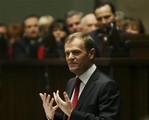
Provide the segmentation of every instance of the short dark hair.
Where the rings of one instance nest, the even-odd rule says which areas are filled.
[[[22,25],[24,29],[25,26],[25,21],[30,18],[35,18],[39,19],[39,16],[35,14],[31,14],[27,16],[23,19]]]
[[[76,38],[81,38],[84,42],[87,53],[88,52],[93,48],[95,48],[95,44],[93,39],[92,38],[88,33],[81,32],[78,32],[74,33],[68,36],[65,41],[65,45],[67,42],[70,42],[74,40]]]
[[[100,1],[95,5],[94,10],[95,13],[95,10],[106,5],[109,5],[111,9],[111,11],[114,15],[116,11],[116,9],[113,3],[108,1]]]
[[[145,27],[141,19],[137,17],[127,16],[126,16],[125,20],[124,27],[128,27],[126,26],[132,23],[136,25],[138,27],[140,35],[141,34],[145,34],[146,32]]]

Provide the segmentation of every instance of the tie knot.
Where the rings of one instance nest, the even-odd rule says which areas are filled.
[[[80,78],[77,77],[75,83],[75,87],[79,88],[81,82]]]

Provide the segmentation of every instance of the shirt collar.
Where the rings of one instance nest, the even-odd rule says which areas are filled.
[[[93,64],[90,68],[81,75],[79,77],[81,81],[85,84],[86,84],[91,76],[95,70],[97,68],[95,64]]]

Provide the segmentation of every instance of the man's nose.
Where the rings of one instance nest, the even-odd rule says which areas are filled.
[[[102,24],[106,24],[107,22],[107,21],[103,16],[102,20]]]
[[[92,32],[93,31],[97,29],[96,25],[93,25],[91,28]]]
[[[74,56],[71,52],[68,57],[68,59],[73,59],[74,57]]]
[[[75,23],[73,26],[73,29],[76,29],[77,27],[77,25]]]

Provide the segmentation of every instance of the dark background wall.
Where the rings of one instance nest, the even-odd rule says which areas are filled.
[[[48,14],[53,16],[57,18],[63,18],[64,14],[68,11],[72,9],[74,9],[79,10],[85,13],[91,12],[93,9],[94,4],[94,0],[0,0],[0,22],[4,22],[6,23],[18,21],[21,21],[24,17],[25,16],[31,13],[35,13],[39,15],[46,15]],[[147,0],[110,0],[113,1],[118,9],[123,11],[127,14],[133,16],[137,16],[142,19],[142,20],[144,23],[148,33],[149,33],[149,18],[148,13],[149,9],[148,4],[149,6],[149,1]]]
[[[35,13],[39,15],[46,15],[48,14],[53,16],[57,18],[62,18],[67,11],[74,9],[79,10],[85,13],[92,11],[93,5],[93,0],[0,0],[0,21],[10,22],[13,21],[22,20],[24,17],[25,16],[31,13]]]

